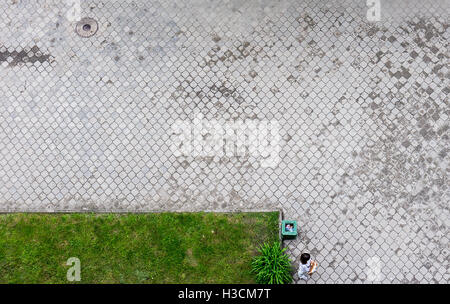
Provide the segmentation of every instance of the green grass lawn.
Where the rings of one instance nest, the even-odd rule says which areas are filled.
[[[252,257],[256,254],[257,247],[264,241],[275,241],[278,237],[278,213],[238,213],[234,214],[212,213],[182,213],[118,214],[0,214],[0,283],[74,283],[67,281],[66,274],[69,267],[65,264],[70,257],[78,257],[81,262],[81,283],[254,283],[254,275],[250,273]]]

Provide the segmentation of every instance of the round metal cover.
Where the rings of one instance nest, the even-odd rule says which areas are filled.
[[[94,19],[86,17],[77,22],[75,31],[79,36],[84,37],[90,37],[92,36],[96,33],[98,29],[98,25],[97,23]]]

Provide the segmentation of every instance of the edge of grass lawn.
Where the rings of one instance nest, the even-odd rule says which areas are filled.
[[[160,213],[22,213],[0,214],[0,283],[73,283],[66,280],[66,272],[71,267],[65,264],[70,257],[78,257],[81,262],[81,283],[255,283],[254,276],[251,272],[251,260],[256,255],[258,246],[266,241],[272,242],[279,239],[279,210],[270,212],[246,212],[230,213],[226,212]]]

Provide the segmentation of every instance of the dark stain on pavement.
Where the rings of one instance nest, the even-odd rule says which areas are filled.
[[[41,52],[40,48],[36,46],[26,49],[19,49],[10,50],[6,49],[0,50],[0,63],[7,62],[9,67],[12,67],[28,63],[34,64],[36,62],[42,63],[47,62],[51,63],[53,60],[53,56],[49,54],[45,54]]]

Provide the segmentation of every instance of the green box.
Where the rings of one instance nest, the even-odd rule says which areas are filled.
[[[292,239],[296,238],[297,234],[297,222],[293,220],[284,220],[282,221],[281,230],[283,239]],[[292,225],[293,227],[293,228],[289,230],[293,230],[292,231],[288,231],[286,226],[288,225]]]

